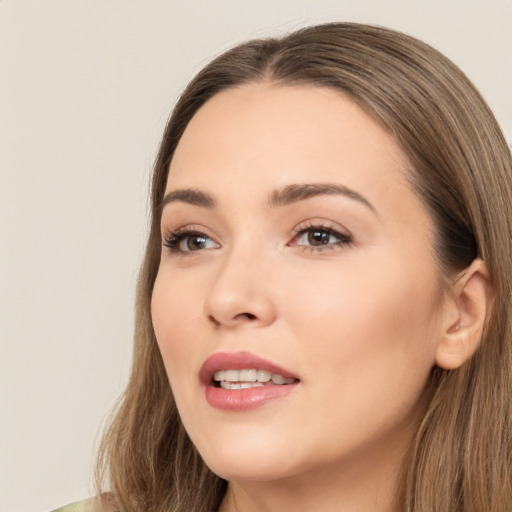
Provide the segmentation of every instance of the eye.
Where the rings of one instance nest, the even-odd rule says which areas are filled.
[[[214,249],[219,247],[219,245],[204,233],[195,231],[190,231],[185,231],[171,232],[164,240],[163,245],[172,253],[181,253],[196,252],[209,249]]]
[[[314,229],[316,230],[309,230],[301,235],[298,241],[298,245],[303,245],[306,243],[312,246],[318,246],[327,245],[336,241],[336,237],[331,233],[327,232],[324,230]]]
[[[292,246],[300,246],[312,250],[319,250],[332,249],[351,244],[353,241],[351,237],[332,228],[324,226],[310,226],[310,227],[298,230],[296,235],[290,244]]]

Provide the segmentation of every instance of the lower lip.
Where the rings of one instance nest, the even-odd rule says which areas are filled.
[[[297,384],[289,384],[285,385],[261,386],[252,388],[232,390],[212,386],[208,385],[205,392],[207,401],[212,407],[223,410],[232,411],[245,411],[265,405],[269,401],[283,397],[289,394],[296,388]]]

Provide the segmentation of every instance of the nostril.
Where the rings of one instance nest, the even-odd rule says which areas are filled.
[[[251,321],[256,319],[256,317],[254,314],[248,313],[243,313],[236,315],[236,317],[234,318],[239,318],[243,319],[244,317],[248,320],[252,320]]]
[[[215,318],[213,315],[209,315],[208,318],[209,321],[213,323],[216,327],[218,327],[220,326],[220,322],[216,319]]]
[[[219,328],[222,325],[231,325],[231,324],[235,325],[241,322],[253,322],[257,320],[258,316],[254,314],[250,313],[239,313],[234,316],[229,318],[226,320],[221,319],[217,319],[214,315],[208,315],[208,320],[215,328]]]

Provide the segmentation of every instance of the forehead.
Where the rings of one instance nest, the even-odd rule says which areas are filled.
[[[406,157],[391,134],[365,112],[352,100],[340,92],[325,88],[309,86],[278,86],[267,84],[250,84],[220,92],[209,100],[192,118],[179,143],[171,162],[169,184],[192,180],[198,177],[222,179],[223,171],[239,178],[264,177],[277,185],[284,184],[288,180],[310,181],[312,174],[327,181],[338,180],[351,171],[353,181],[357,174],[369,176],[381,174],[385,168],[403,171],[408,167]]]

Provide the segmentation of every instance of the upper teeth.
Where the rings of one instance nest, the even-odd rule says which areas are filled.
[[[251,369],[246,369],[236,370],[231,369],[227,370],[221,370],[214,373],[214,381],[241,382],[254,382],[265,383],[271,381],[275,384],[291,384],[297,380],[293,378],[286,378],[279,374],[270,372],[265,370]]]

